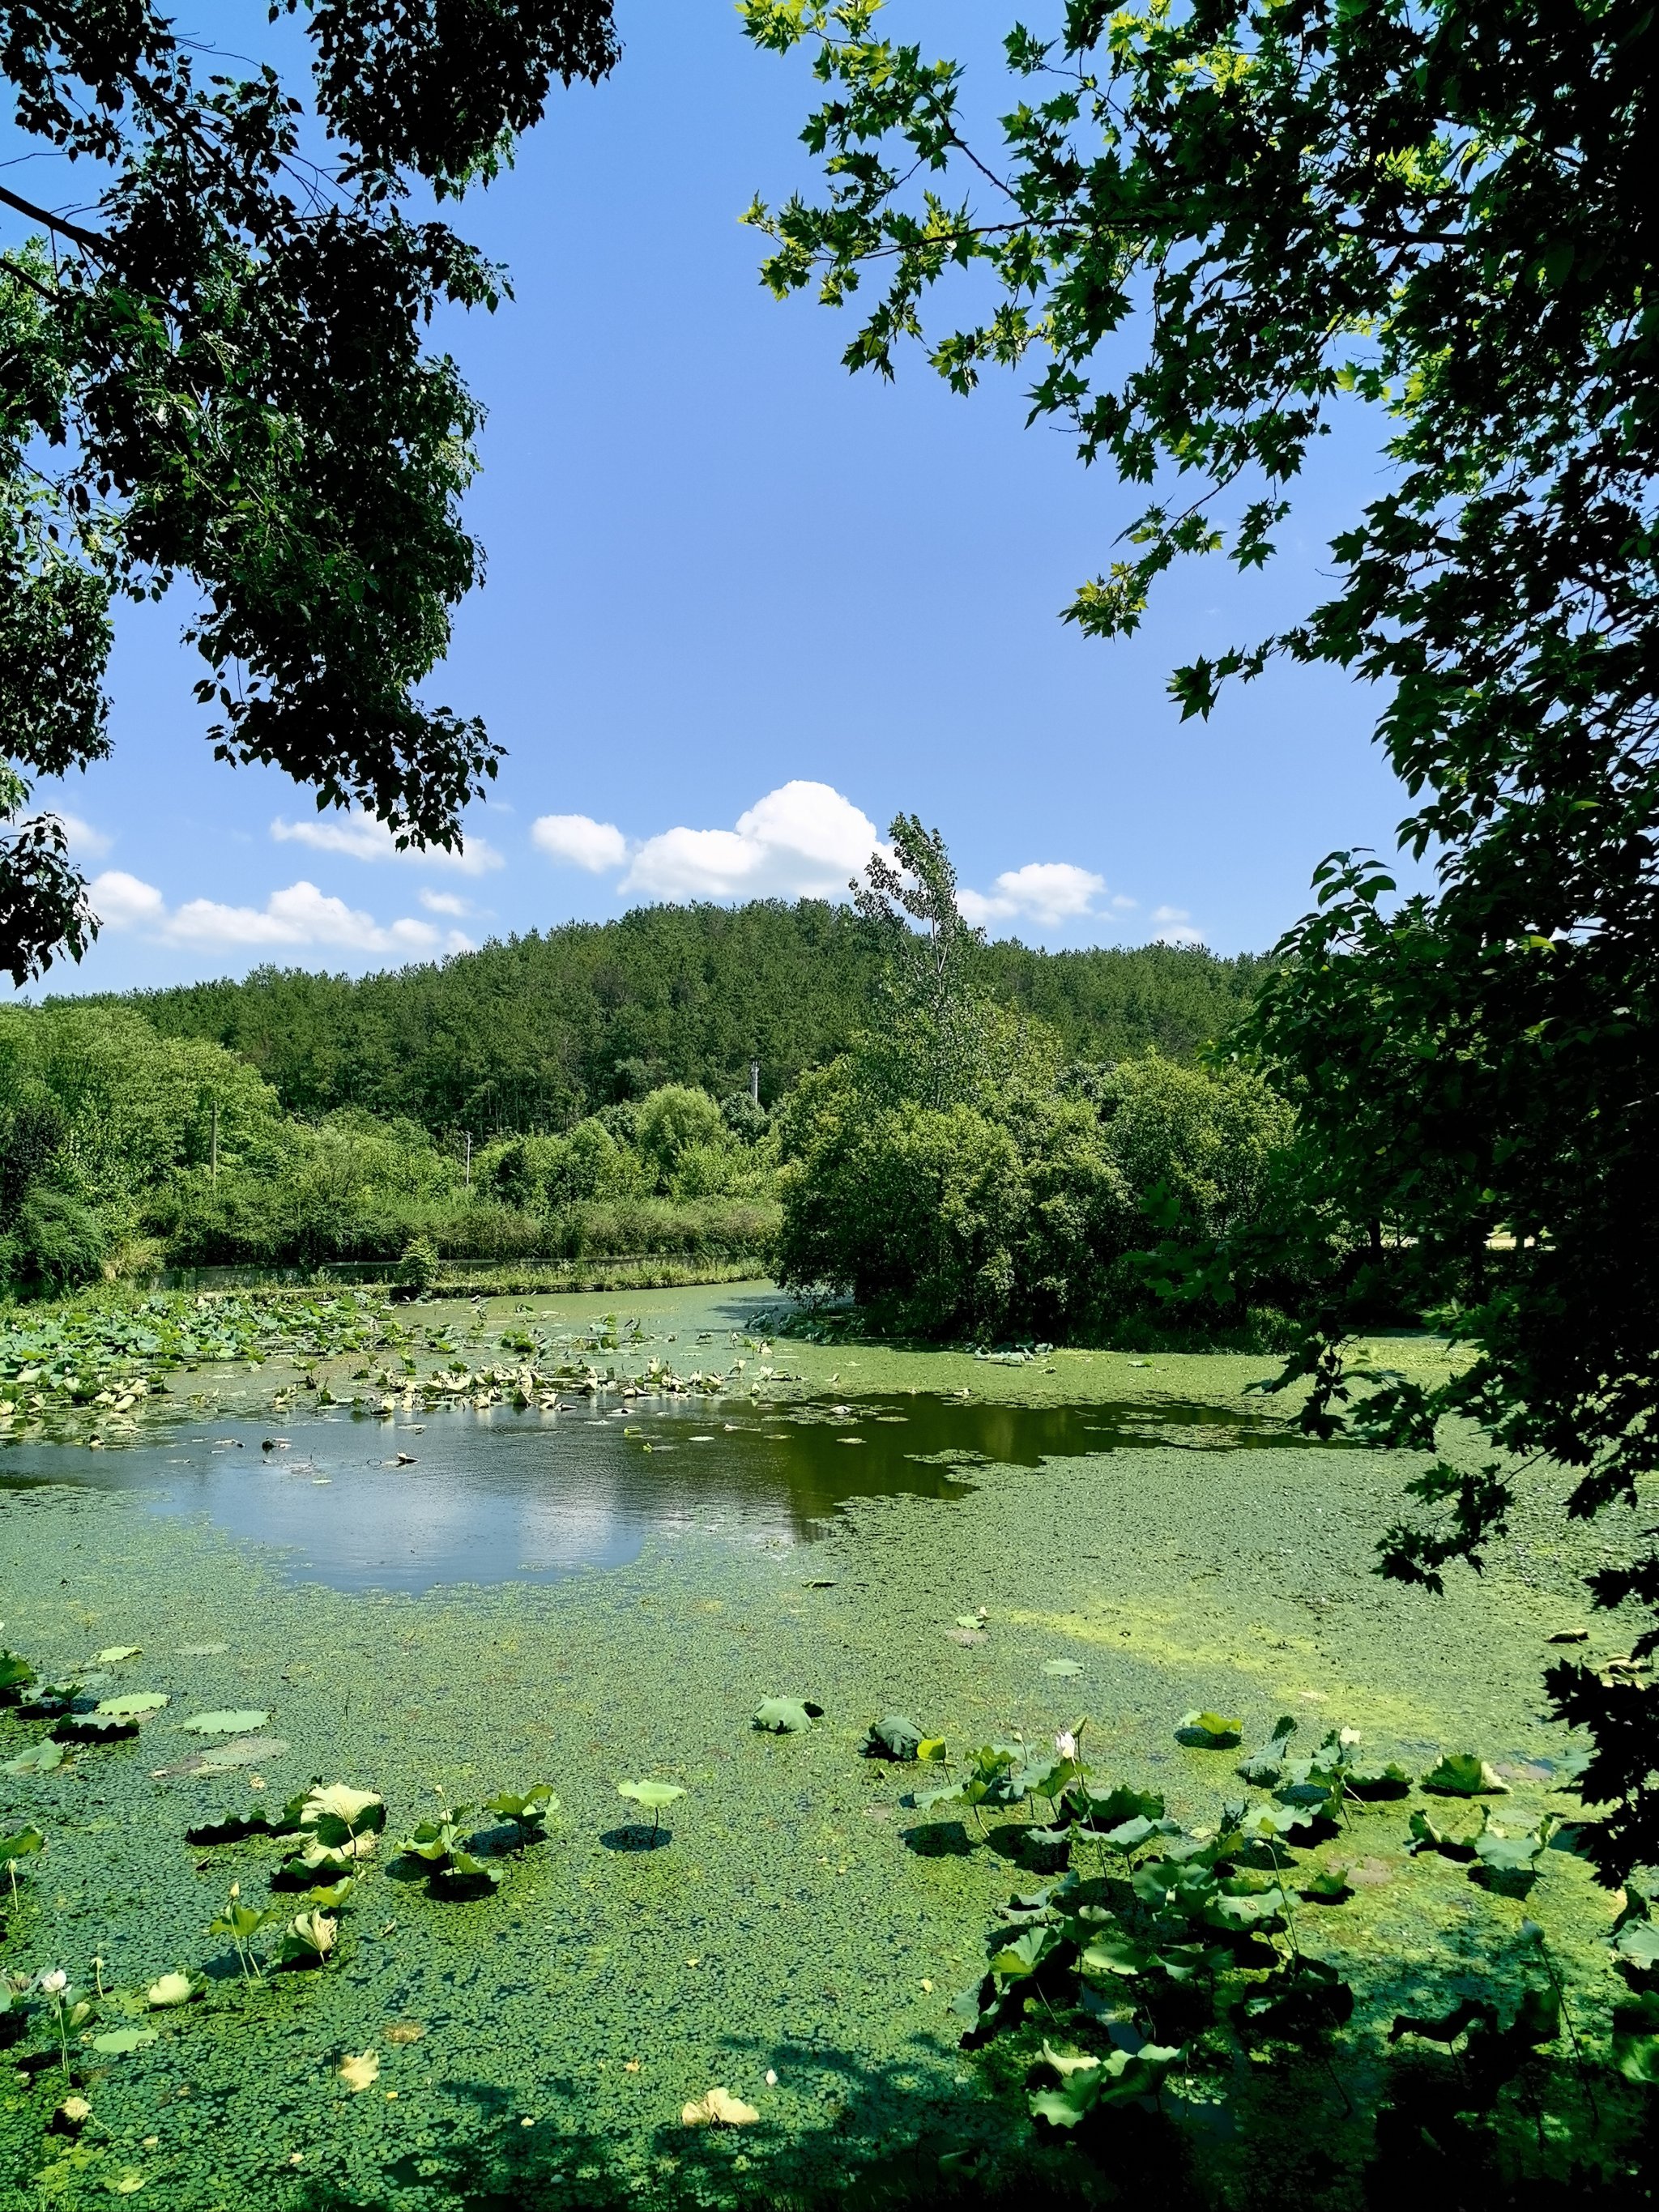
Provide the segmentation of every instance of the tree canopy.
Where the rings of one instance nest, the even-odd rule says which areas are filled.
[[[1311,443],[1353,402],[1376,410],[1392,471],[1334,542],[1332,595],[1271,638],[1218,645],[1170,679],[1183,715],[1210,712],[1220,685],[1283,659],[1334,664],[1379,685],[1378,737],[1411,797],[1401,845],[1437,867],[1436,896],[1404,900],[1369,856],[1337,854],[1318,873],[1319,908],[1287,936],[1248,1048],[1297,1105],[1304,1141],[1346,1215],[1375,1223],[1475,1351],[1474,1364],[1439,1392],[1382,1381],[1368,1401],[1369,1433],[1437,1453],[1417,1493],[1431,1516],[1389,1540],[1388,1571],[1431,1581],[1503,1528],[1518,1455],[1545,1454],[1578,1471],[1573,1514],[1638,1504],[1638,1482],[1659,1465],[1659,1091],[1654,1063],[1656,903],[1659,346],[1650,169],[1659,27],[1644,0],[1540,7],[1521,0],[1157,0],[1139,7],[1069,0],[1053,40],[1014,26],[1005,42],[1014,96],[987,146],[967,126],[964,70],[881,33],[876,0],[744,0],[750,37],[778,52],[809,44],[824,95],[802,136],[824,167],[825,195],[749,211],[773,243],[763,273],[779,295],[808,286],[837,308],[878,278],[844,359],[890,375],[907,341],[963,392],[988,368],[1035,363],[1031,415],[1072,425],[1081,459],[1108,464],[1133,495],[1121,557],[1079,587],[1065,617],[1103,639],[1133,630],[1159,578],[1184,554],[1223,553],[1244,569],[1267,562]],[[1594,1732],[1584,1792],[1613,1806],[1595,1841],[1607,1876],[1659,1855],[1659,1686],[1564,1664],[1550,1676],[1559,1712]],[[1316,1379],[1310,1421],[1343,1410],[1345,1316],[1365,1293],[1363,1266],[1340,1275],[1300,1364]],[[1659,1603],[1659,1557],[1632,1527],[1591,1588],[1599,1604]],[[1438,1455],[1443,1423],[1470,1416],[1501,1450],[1477,1473]],[[930,320],[937,286],[966,277],[968,321]],[[1491,1239],[1513,1239],[1512,1263],[1484,1267]]]
[[[33,778],[84,766],[108,751],[104,682],[116,595],[157,599],[180,579],[200,592],[186,634],[208,665],[197,696],[217,712],[210,733],[220,759],[276,764],[316,791],[319,805],[367,805],[405,842],[455,845],[460,811],[495,774],[499,750],[477,720],[422,701],[417,688],[447,647],[453,609],[479,578],[482,556],[459,520],[481,412],[449,357],[426,348],[423,329],[441,304],[496,307],[507,276],[424,208],[490,179],[541,115],[552,80],[599,79],[617,58],[610,0],[277,0],[270,16],[301,15],[314,58],[309,106],[265,63],[204,77],[190,45],[150,0],[0,0],[0,61],[20,132],[76,167],[77,208],[66,213],[0,185],[0,964],[21,983],[64,951],[79,958],[98,926],[55,817],[26,813]]]

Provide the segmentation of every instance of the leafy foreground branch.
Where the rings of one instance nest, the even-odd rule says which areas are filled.
[[[1436,869],[1436,894],[1406,898],[1366,855],[1339,852],[1317,872],[1318,908],[1287,935],[1238,1053],[1297,1112],[1310,1188],[1412,1263],[1415,1310],[1440,1309],[1475,1358],[1439,1390],[1371,1378],[1362,1434],[1433,1454],[1448,1424],[1472,1421],[1500,1455],[1475,1476],[1440,1462],[1417,1487],[1425,1520],[1390,1536],[1386,1571],[1430,1584],[1504,1530],[1510,1455],[1545,1455],[1579,1474],[1570,1515],[1637,1514],[1659,1465],[1659,334],[1649,198],[1659,20],[1640,0],[1555,8],[1492,0],[1109,4],[1069,0],[1053,38],[1012,27],[993,124],[980,134],[963,68],[894,37],[876,0],[745,0],[744,27],[763,49],[811,49],[822,94],[802,136],[823,167],[823,196],[750,210],[771,242],[764,281],[845,307],[868,278],[879,287],[843,358],[888,375],[909,343],[959,392],[992,368],[1035,364],[1031,415],[1072,428],[1082,460],[1108,463],[1129,496],[1121,557],[1077,591],[1066,617],[1101,639],[1133,632],[1161,579],[1186,556],[1221,552],[1244,571],[1267,562],[1312,441],[1368,408],[1385,450],[1386,481],[1332,541],[1333,595],[1267,640],[1216,646],[1171,677],[1183,717],[1279,659],[1347,671],[1380,686],[1379,743],[1412,800],[1400,845]],[[1659,1684],[1605,1682],[1567,1663],[1549,1677],[1555,1710],[1595,1738],[1585,1788],[1613,1808],[1595,1844],[1607,1881],[1659,1859]],[[1340,1423],[1354,1411],[1344,1361],[1367,1270],[1333,1270],[1295,1371],[1313,1376],[1310,1423]],[[1659,1652],[1659,1553],[1640,1518],[1589,1586],[1598,1605],[1647,1608],[1637,1658]],[[975,276],[968,324],[927,325],[939,286]],[[1493,1279],[1483,1257],[1501,1238],[1514,1261]]]

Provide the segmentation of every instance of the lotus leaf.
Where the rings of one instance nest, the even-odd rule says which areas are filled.
[[[763,1700],[754,1714],[752,1725],[757,1729],[776,1733],[804,1733],[808,1731],[814,1718],[821,1716],[823,1708],[810,1702],[786,1697],[773,1697]]]
[[[417,1857],[434,1866],[446,1863],[460,1844],[460,1832],[453,1818],[422,1821],[398,1847],[403,1853]],[[453,1810],[456,1815],[463,1814],[467,1808],[459,1806]]]
[[[1406,1850],[1413,1856],[1425,1850],[1437,1851],[1451,1858],[1467,1860],[1474,1856],[1472,1839],[1455,1837],[1438,1829],[1425,1812],[1413,1811],[1409,1820]]]
[[[498,1887],[505,1877],[501,1869],[462,1848],[453,1850],[447,1863],[434,1870],[434,1881],[439,1884],[459,1888],[471,1888],[483,1886]]]
[[[686,1794],[682,1787],[656,1779],[646,1778],[641,1780],[621,1782],[617,1785],[618,1795],[657,1814]]]
[[[206,1747],[185,1770],[199,1774],[228,1771],[240,1768],[264,1765],[283,1755],[289,1749],[287,1741],[261,1735],[238,1738]]]
[[[1208,1711],[1193,1711],[1183,1715],[1176,1730],[1176,1740],[1187,1747],[1210,1749],[1226,1749],[1237,1747],[1242,1739],[1243,1722]]]
[[[1302,1887],[1301,1894],[1310,1901],[1327,1903],[1342,1902],[1353,1894],[1346,1869],[1339,1867],[1316,1869]]]
[[[1444,1754],[1433,1770],[1423,1778],[1422,1787],[1431,1793],[1467,1798],[1482,1795],[1508,1795],[1507,1786],[1486,1761],[1471,1753]]]
[[[549,1784],[539,1784],[522,1794],[502,1790],[486,1801],[484,1808],[523,1826],[541,1822],[550,1813],[558,1810],[560,1802]]]
[[[7,1650],[0,1649],[0,1702],[15,1702],[19,1692],[35,1680],[34,1670],[26,1660]]]
[[[289,1923],[283,1937],[279,1954],[280,1962],[285,1965],[306,1966],[320,1965],[335,1948],[338,1923],[325,1913],[314,1909],[298,1915]]]
[[[13,1759],[6,1762],[0,1771],[15,1777],[24,1777],[52,1771],[63,1765],[65,1755],[64,1745],[47,1737],[33,1745]]]
[[[1649,1971],[1659,1966],[1659,1925],[1648,1919],[1632,1920],[1619,1930],[1613,1940],[1614,1948],[1620,1958],[1640,1971]]]
[[[1412,1779],[1406,1769],[1395,1762],[1357,1763],[1347,1770],[1342,1778],[1348,1795],[1362,1799],[1376,1800],[1396,1797],[1408,1793]]]
[[[269,1711],[255,1709],[198,1712],[179,1724],[183,1729],[200,1735],[243,1735],[264,1728],[271,1717]]]
[[[198,1991],[199,1984],[193,1984],[190,1976],[181,1972],[173,1972],[163,1975],[146,1989],[146,2000],[152,2008],[166,2008],[182,2005],[189,2002]]]
[[[863,1747],[863,1755],[907,1763],[916,1759],[923,1739],[921,1731],[905,1716],[890,1714],[870,1726]]]
[[[1619,2005],[1614,2008],[1613,2048],[1615,2063],[1625,2079],[1645,2086],[1659,2086],[1659,1993],[1643,1992],[1632,2002]]]
[[[942,1804],[963,1802],[961,1784],[948,1782],[935,1788],[915,1793],[909,1801],[915,1809],[926,1815]]]
[[[45,1846],[46,1838],[38,1828],[28,1826],[9,1837],[0,1838],[0,1866],[13,1869],[18,1861],[40,1852]]]
[[[1354,2007],[1354,1990],[1335,1969],[1321,1960],[1303,1956],[1279,1972],[1264,1987],[1248,1995],[1233,2008],[1235,2019],[1266,2035],[1290,2041],[1307,2041],[1352,2018]]]
[[[1059,2052],[1054,2050],[1045,2038],[1042,2048],[1042,2057],[1063,2079],[1067,2079],[1075,2072],[1089,2070],[1098,2067],[1101,2062],[1097,2056],[1073,2051]]]
[[[1205,1905],[1206,1917],[1211,1925],[1229,1931],[1262,1929],[1282,1918],[1287,1903],[1283,1891],[1276,1887],[1256,1895],[1216,1895]]]
[[[757,2109],[731,2095],[723,2087],[716,2086],[707,2091],[702,2098],[687,2103],[682,2107],[681,2122],[685,2126],[717,2125],[744,2126],[757,2122],[760,2116]]]
[[[1178,2047],[1146,2044],[1136,2053],[1115,2049],[1096,2068],[1075,2070],[1064,2076],[1059,2091],[1038,2091],[1029,2100],[1031,2115],[1059,2128],[1070,2129],[1097,2107],[1152,2095],[1157,2090],[1170,2066],[1182,2055]]]
[[[1134,1978],[1146,1971],[1149,1954],[1121,1929],[1109,1929],[1098,1931],[1079,1954],[1079,1966],[1085,1974],[1108,1974],[1120,1978]]]
[[[68,1715],[56,1723],[56,1733],[59,1741],[106,1742],[136,1735],[138,1728],[138,1717],[95,1712]]]
[[[1084,1671],[1081,1663],[1073,1659],[1061,1657],[1045,1662],[1042,1670],[1045,1676],[1059,1678],[1080,1675]]]
[[[1389,2031],[1389,2040],[1394,2043],[1407,2034],[1449,2045],[1474,2029],[1495,2030],[1498,2023],[1497,2008],[1489,2002],[1465,1997],[1443,2014],[1434,2016],[1397,2015]]]
[[[94,1656],[92,1665],[101,1666],[118,1664],[142,1656],[142,1647],[112,1646],[100,1650]]]
[[[386,1825],[386,1809],[384,1799],[375,1792],[357,1790],[338,1783],[310,1792],[301,1812],[301,1826],[314,1829],[322,1842],[337,1846],[381,1832]]]
[[[1103,1839],[1109,1848],[1127,1854],[1133,1851],[1158,1831],[1156,1824],[1138,1814],[1113,1829],[1105,1832]]]
[[[376,2054],[370,2050],[356,2055],[348,2055],[343,2061],[338,2070],[340,2077],[353,2094],[361,2093],[373,2087],[380,2076],[380,2062]]]
[[[1052,1925],[1028,1926],[1018,1938],[995,1953],[989,1960],[989,1972],[1000,1983],[1011,1983],[1031,1978],[1058,1947],[1060,1937]]]
[[[170,1702],[166,1693],[151,1692],[130,1693],[100,1700],[94,1710],[97,1715],[122,1721],[135,1720],[163,1708]]]
[[[336,1914],[345,1905],[356,1886],[355,1877],[347,1875],[331,1884],[314,1887],[307,1893],[306,1902],[309,1907]]]
[[[1536,1832],[1512,1834],[1486,1819],[1472,1844],[1478,1864],[1473,1873],[1486,1887],[1506,1896],[1525,1896],[1535,1880],[1553,1824],[1547,1820]]]
[[[158,2033],[155,2029],[129,2027],[107,2031],[94,2038],[90,2045],[94,2051],[104,2056],[125,2056],[159,2041]]]

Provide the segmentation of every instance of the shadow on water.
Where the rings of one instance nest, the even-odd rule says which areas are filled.
[[[1282,1422],[1207,1404],[1162,1401],[1025,1407],[914,1395],[755,1406],[747,1398],[685,1403],[581,1401],[558,1413],[451,1409],[387,1420],[342,1410],[302,1418],[281,1431],[231,1417],[148,1431],[131,1446],[101,1451],[36,1440],[11,1446],[0,1461],[0,1506],[43,1485],[138,1491],[155,1512],[202,1516],[238,1538],[283,1547],[291,1576],[340,1588],[422,1591],[436,1585],[549,1580],[579,1569],[626,1565],[649,1539],[711,1532],[752,1543],[808,1543],[852,1500],[899,1494],[948,1499],[965,1495],[975,1469],[992,1463],[1035,1468],[1046,1461],[1157,1446],[1210,1455],[1305,1441]]]
[[[525,2130],[510,2094],[478,2082],[453,2081],[450,2092],[470,2113],[446,2144],[388,2160],[378,2185],[313,2183],[300,2202],[316,2212],[609,2212],[623,2205],[764,2212],[1079,2212],[1113,2205],[1142,2212],[1360,2212],[1409,2203],[1471,2212],[1632,2212],[1650,2203],[1653,2117],[1557,2126],[1552,2140],[1528,2124],[1534,2092],[1473,2112],[1462,2110],[1456,2061],[1389,2062],[1369,2080],[1371,2105],[1342,2051],[1281,2051],[1274,2065],[1240,2087],[1237,2102],[1184,2107],[1179,2098],[1099,2109],[1070,2134],[1033,2126],[1024,2115],[1035,2044],[954,2098],[918,2090],[907,2064],[875,2065],[834,2045],[784,2044],[770,2052],[734,2037],[729,2071],[741,2081],[769,2061],[816,2115],[735,2130],[665,2124],[654,2130],[649,2180],[600,2132],[548,2116]],[[1563,2118],[1573,2098],[1565,2064],[1537,2087]],[[549,2099],[580,2111],[581,2084],[549,2079]]]

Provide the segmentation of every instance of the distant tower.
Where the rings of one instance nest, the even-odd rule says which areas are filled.
[[[751,1059],[750,1071],[750,1092],[752,1103],[758,1108],[759,1103],[759,1090],[760,1064],[758,1059]]]

